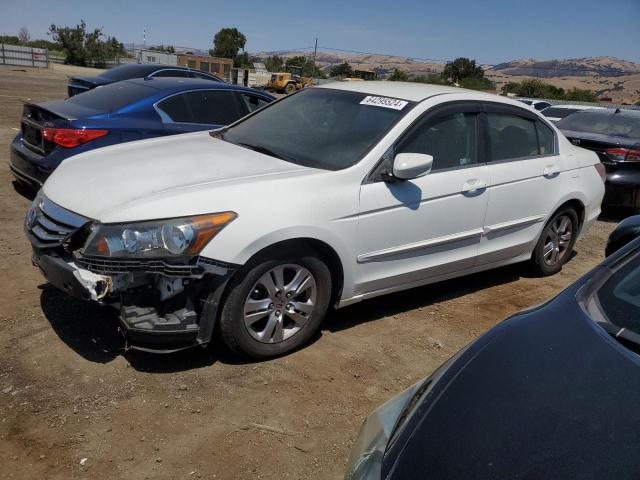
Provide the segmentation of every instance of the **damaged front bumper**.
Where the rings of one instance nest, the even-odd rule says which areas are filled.
[[[213,334],[219,302],[225,285],[237,267],[199,257],[184,265],[159,264],[160,262],[123,262],[102,260],[98,263],[95,258],[85,258],[50,249],[40,250],[34,246],[33,262],[49,282],[62,291],[79,299],[93,301],[119,309],[121,329],[126,338],[128,348],[158,352],[169,352],[209,343]]]

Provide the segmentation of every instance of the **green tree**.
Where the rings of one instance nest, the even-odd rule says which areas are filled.
[[[214,47],[210,52],[210,56],[233,59],[238,55],[239,51],[244,49],[246,42],[246,37],[236,28],[223,28],[215,34],[213,41]]]
[[[98,66],[103,65],[105,61],[119,55],[126,55],[126,51],[123,44],[118,41],[115,37],[107,37],[106,41],[102,40],[103,35],[102,30],[97,28],[92,31],[87,31],[85,21],[81,20],[75,27],[62,27],[52,24],[49,29],[49,33],[52,37],[55,43],[59,44],[60,48],[66,56],[65,63],[83,66],[93,64]]]
[[[304,56],[295,56],[287,59],[285,65],[286,66],[294,66],[302,68],[301,75],[307,77],[323,77],[322,73],[313,60],[308,59]]]
[[[409,81],[417,83],[433,84],[440,85],[445,85],[448,83],[438,74],[429,74],[427,75],[418,75],[413,77],[409,79]]]
[[[165,53],[169,53],[172,54],[176,53],[175,51],[175,47],[171,45],[165,47],[164,45],[158,45],[160,46],[155,46],[149,47],[149,50]]]
[[[476,61],[464,57],[460,57],[446,64],[442,73],[442,77],[452,83],[459,83],[461,79],[474,78],[484,78],[484,72],[482,67],[476,65]]]
[[[264,62],[266,69],[271,72],[278,72],[284,70],[284,59],[278,55],[274,55],[266,58]]]
[[[486,78],[476,78],[472,77],[470,78],[464,78],[459,80],[459,85],[463,88],[471,89],[476,90],[495,90],[495,84]]]
[[[596,102],[599,100],[597,96],[593,91],[586,89],[580,89],[574,87],[566,92],[566,97],[565,95],[566,100],[578,101],[587,102]]]
[[[393,81],[407,81],[409,80],[408,75],[405,71],[395,68],[391,74],[388,78],[388,80]]]
[[[353,69],[346,60],[342,63],[334,66],[330,69],[330,77],[349,77],[353,76]]]
[[[504,93],[512,93],[518,96],[533,98],[560,99],[566,99],[566,94],[564,89],[545,83],[538,79],[526,79],[520,82],[509,82],[502,87],[501,91]]]

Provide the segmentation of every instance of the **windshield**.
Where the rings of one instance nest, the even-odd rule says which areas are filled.
[[[542,112],[544,116],[548,117],[557,118],[564,118],[577,111],[579,109],[564,108],[552,107],[548,107]]]
[[[589,133],[640,139],[640,116],[634,117],[618,114],[585,111],[575,115],[570,116],[564,119],[557,124],[558,128],[566,130]]]
[[[105,78],[115,81],[119,81],[134,78],[142,78],[161,67],[157,65],[152,65],[145,67],[138,64],[133,64],[131,65],[126,65],[110,69],[100,74],[99,76]]]
[[[321,88],[310,88],[285,98],[269,106],[222,133],[220,137],[227,141],[301,165],[330,170],[344,169],[357,163],[396,122],[411,109],[411,102],[383,97],[369,96],[363,93]]]

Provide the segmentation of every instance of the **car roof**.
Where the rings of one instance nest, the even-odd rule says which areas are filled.
[[[316,88],[323,88],[357,92],[372,95],[390,97],[402,99],[410,101],[418,102],[430,97],[441,94],[470,92],[477,93],[481,92],[449,86],[436,85],[413,82],[377,81],[362,81],[360,82],[335,82],[321,85]]]
[[[265,92],[259,92],[254,89],[242,86],[220,82],[214,82],[205,79],[176,77],[165,77],[157,78],[153,77],[151,78],[139,78],[124,80],[117,83],[125,83],[144,86],[149,88],[168,93],[175,92],[179,92],[187,90],[213,89],[218,90],[230,90],[243,91],[255,93],[260,93],[268,97],[273,97]]]
[[[601,108],[595,109],[584,109],[571,115],[576,115],[587,114],[591,115],[595,114],[603,116],[622,116],[636,118],[640,118],[640,110],[627,109]]]
[[[606,108],[607,107],[593,106],[586,105],[562,104],[551,105],[554,108],[575,109],[578,110],[605,110]]]

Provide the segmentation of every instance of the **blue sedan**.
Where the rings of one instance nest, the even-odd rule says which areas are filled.
[[[67,99],[34,104],[25,104],[21,121],[21,131],[12,142],[10,168],[19,183],[38,188],[58,165],[67,158],[89,150],[120,143],[162,136],[219,128],[231,123],[274,100],[272,96],[263,92],[239,86],[199,79],[148,78],[123,81],[100,87]]]

